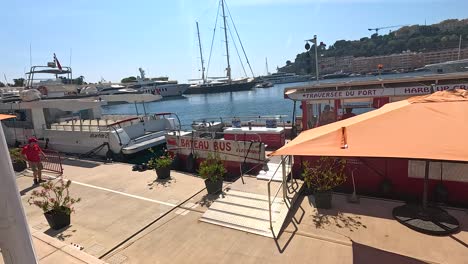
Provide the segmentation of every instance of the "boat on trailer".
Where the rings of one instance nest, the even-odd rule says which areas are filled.
[[[298,131],[312,129],[321,126],[321,117],[324,112],[330,110],[336,121],[350,116],[378,109],[388,103],[403,100],[415,96],[429,94],[433,92],[454,89],[468,89],[468,73],[432,74],[417,76],[403,76],[398,78],[392,77],[373,80],[355,80],[347,82],[318,83],[286,88],[284,92],[284,97],[301,104],[302,115],[292,119],[299,121],[292,126]],[[418,199],[422,190],[425,166],[423,161],[409,159],[356,157],[347,159],[352,172],[346,183],[337,190],[348,192],[355,190],[360,194],[398,199],[413,200]],[[464,176],[468,173],[468,164],[434,161],[430,161],[430,194],[436,202],[448,203],[454,205],[468,206],[468,196],[464,190],[468,187],[468,182]],[[301,173],[301,165],[305,161],[314,162],[319,157],[294,156],[294,173]],[[462,122],[460,119],[453,122]],[[442,137],[451,135],[440,135]]]
[[[34,136],[38,138],[43,147],[65,153],[76,154],[83,156],[97,156],[123,160],[127,157],[149,148],[165,144],[165,136],[168,132],[180,129],[180,123],[177,116],[170,113],[149,114],[128,116],[116,115],[102,115],[101,107],[106,101],[79,99],[48,99],[32,101],[19,101],[4,103],[0,103],[0,113],[16,115],[16,118],[2,122],[8,144],[13,145],[18,145],[26,143],[29,137]]]

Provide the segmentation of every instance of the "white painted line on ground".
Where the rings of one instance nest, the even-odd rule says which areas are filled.
[[[102,187],[84,183],[72,180],[72,183],[79,185],[84,186],[95,189],[105,191],[122,195],[129,197],[138,199],[142,200],[172,207],[176,207],[179,205],[175,204],[161,201],[148,198],[140,196],[130,194],[123,192],[118,191]],[[58,177],[54,176],[48,175],[43,175],[51,178],[55,179]]]
[[[165,205],[172,207],[177,207],[177,205],[175,204],[161,201],[147,198],[122,192],[106,188],[88,184],[75,181],[72,181],[72,183],[96,189],[114,193],[142,200],[160,204]]]

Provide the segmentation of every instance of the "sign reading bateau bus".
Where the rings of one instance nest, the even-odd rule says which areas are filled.
[[[262,163],[265,159],[265,145],[260,142],[238,141],[219,139],[212,139],[194,138],[190,136],[182,136],[166,135],[167,147],[168,151],[186,156],[190,155],[192,153],[200,158],[206,158],[210,152],[211,153],[219,156],[223,160],[227,161],[244,162],[244,161],[251,163]]]
[[[295,100],[326,100],[335,99],[358,98],[378,97],[397,96],[408,96],[423,95],[428,94],[432,91],[430,86],[414,86],[412,87],[384,88],[362,89],[328,91],[324,91],[304,92],[298,91],[287,94],[288,98]],[[468,89],[468,83],[460,83],[462,84],[457,84],[435,85],[434,88],[435,91],[441,91],[451,89]]]

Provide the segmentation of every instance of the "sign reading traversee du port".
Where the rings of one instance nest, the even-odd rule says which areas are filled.
[[[412,87],[382,88],[350,90],[322,91],[306,92],[298,91],[287,95],[289,99],[296,100],[326,100],[335,99],[358,98],[376,97],[399,96],[409,96],[429,94],[431,91],[431,86],[413,86]],[[434,91],[440,91],[452,89],[468,89],[468,83],[464,83],[460,84],[434,85]]]

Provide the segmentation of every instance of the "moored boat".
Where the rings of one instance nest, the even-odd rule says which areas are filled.
[[[8,144],[13,145],[25,144],[30,136],[36,136],[44,147],[61,152],[89,156],[97,156],[118,159],[124,159],[128,156],[149,148],[164,144],[165,140],[164,136],[167,132],[180,129],[178,118],[171,117],[170,113],[154,114],[147,114],[140,116],[101,115],[101,106],[106,103],[105,101],[86,99],[41,99],[32,101],[19,101],[4,103],[0,103],[0,113],[17,115],[17,118],[2,122]]]
[[[137,78],[136,82],[130,83],[127,84],[128,88],[135,89],[144,93],[151,94],[157,94],[165,97],[182,96],[190,86],[189,84],[178,84],[178,82],[170,80],[166,77],[154,78],[150,79],[145,77],[145,71],[141,68],[139,68],[140,74]]]
[[[225,11],[225,0],[219,0],[218,10],[221,8],[224,26],[223,28],[224,32],[224,37],[226,52],[226,60],[227,64],[225,77],[205,78],[205,70],[199,30],[197,21],[197,29],[200,52],[201,67],[202,69],[201,83],[197,83],[190,86],[186,92],[186,94],[196,94],[219,93],[250,90],[258,83],[252,78],[241,78],[236,80],[232,78],[228,39],[228,29]],[[242,49],[246,58],[246,62],[249,66],[253,76],[253,72],[244,49]],[[234,30],[235,26],[233,26]],[[241,47],[242,43],[240,43]],[[242,60],[241,63],[243,65]]]
[[[269,82],[273,84],[296,83],[297,82],[306,82],[310,80],[312,76],[308,75],[296,75],[295,73],[291,73],[277,72],[278,73],[274,73],[267,75],[257,77],[256,79],[263,82]]]
[[[239,80],[241,81],[221,82],[214,82],[201,84],[191,85],[184,94],[196,94],[217,93],[231,92],[240,91],[245,91],[250,90],[254,87],[256,83],[252,80]]]
[[[269,82],[260,82],[262,83],[257,83],[259,84],[255,85],[255,88],[269,88],[274,86],[273,83]]]

